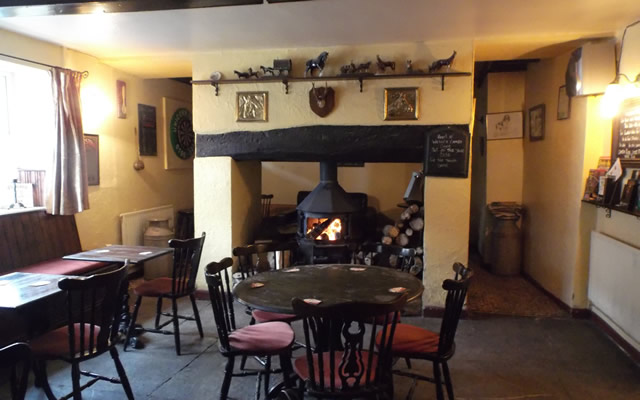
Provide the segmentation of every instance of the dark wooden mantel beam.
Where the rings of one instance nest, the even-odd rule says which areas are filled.
[[[439,125],[403,125],[349,126],[318,125],[277,129],[265,131],[240,131],[221,134],[198,134],[196,144],[197,157],[229,156],[236,160],[287,161],[320,161],[329,160],[341,162],[422,162],[424,157],[426,135],[431,131],[439,128]],[[468,129],[467,125],[460,125],[460,129]]]
[[[98,12],[107,13],[113,13],[166,10],[231,6],[263,4],[265,0],[114,0],[94,1],[70,0],[0,0],[0,17],[57,15],[70,14],[89,14]],[[266,0],[269,3],[276,3],[300,1],[306,0]]]

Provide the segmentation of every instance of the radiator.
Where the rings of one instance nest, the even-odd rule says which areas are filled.
[[[122,243],[124,245],[143,245],[144,233],[148,225],[148,220],[156,218],[169,219],[169,225],[171,229],[173,229],[174,223],[174,210],[173,205],[167,205],[148,209],[120,214],[121,227]]]
[[[640,350],[640,290],[640,249],[628,245],[603,234],[594,231],[591,233],[590,264],[588,294],[592,310],[603,319],[624,338],[638,350]]]

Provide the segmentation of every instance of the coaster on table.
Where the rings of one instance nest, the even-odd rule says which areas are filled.
[[[298,272],[301,270],[298,268],[291,268],[287,269],[283,269],[283,272],[289,273],[294,272]]]
[[[404,287],[394,287],[389,289],[389,292],[394,293],[404,293],[407,289]]]
[[[38,287],[47,285],[52,282],[50,281],[39,281],[32,283],[28,286],[34,287]]]
[[[366,270],[366,268],[364,267],[351,267],[350,270],[356,272],[361,272]]]
[[[251,288],[259,288],[264,286],[264,283],[260,282],[254,282],[250,284]]]
[[[102,250],[97,250],[96,253],[106,253],[111,251],[109,250],[106,249]]]
[[[322,300],[312,298],[308,298],[303,300],[305,303],[313,305],[317,305],[323,302],[322,301]]]
[[[139,255],[148,255],[153,253],[150,251],[143,251],[145,252],[140,252]]]

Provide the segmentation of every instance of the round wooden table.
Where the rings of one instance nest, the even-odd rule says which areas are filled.
[[[294,298],[308,299],[312,298],[321,300],[323,305],[331,305],[340,303],[357,301],[368,302],[388,302],[396,298],[399,294],[389,291],[393,288],[405,288],[404,292],[408,293],[408,301],[415,299],[422,294],[424,288],[420,280],[408,273],[389,268],[350,264],[330,264],[328,265],[313,265],[297,266],[281,270],[264,272],[244,280],[237,284],[233,291],[235,296],[241,303],[253,308],[276,313],[294,313],[290,302]],[[255,283],[262,283],[261,287],[251,287]]]

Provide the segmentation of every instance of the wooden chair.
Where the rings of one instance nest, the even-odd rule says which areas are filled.
[[[272,356],[279,356],[286,386],[289,384],[291,346],[294,341],[294,333],[290,326],[283,322],[267,322],[240,328],[236,327],[231,288],[228,269],[233,265],[233,260],[229,257],[218,262],[210,262],[206,268],[206,278],[215,321],[218,334],[220,353],[227,358],[223,383],[220,392],[220,400],[227,399],[229,389],[232,377],[257,375],[259,380],[263,375],[265,396],[268,396]],[[266,357],[265,369],[261,371],[242,371],[238,373],[233,373],[236,356],[251,357]],[[256,391],[256,398],[259,397],[260,386],[258,383]]]
[[[391,267],[407,272],[413,273],[412,267],[415,265],[415,249],[411,248],[405,248],[400,246],[388,245],[381,243],[365,243],[361,246],[361,250],[365,259],[364,264],[380,266]],[[366,262],[370,256],[370,262]],[[392,260],[395,259],[395,264]]]
[[[439,334],[423,328],[405,324],[398,324],[392,346],[393,357],[398,357],[427,360],[433,362],[433,378],[406,371],[394,370],[394,374],[409,377],[414,379],[412,386],[407,397],[408,399],[412,398],[417,379],[435,383],[437,400],[444,399],[442,384],[441,368],[449,400],[454,400],[453,387],[447,362],[455,354],[455,344],[454,339],[468,288],[473,274],[472,270],[457,262],[453,266],[456,278],[444,280],[442,287],[447,291],[445,309]]]
[[[407,299],[407,295],[401,295],[395,300],[388,303],[347,303],[330,306],[308,304],[302,299],[293,299],[292,303],[295,313],[303,318],[303,327],[306,345],[306,354],[294,360],[294,370],[302,381],[298,395],[302,399],[304,392],[316,398],[393,398],[391,343],[393,339],[399,314]],[[387,315],[383,324],[378,326],[373,317],[377,315]],[[377,351],[375,337],[380,337]],[[363,320],[374,320],[370,326]]]
[[[29,347],[26,343],[15,343],[0,349],[0,370],[11,369],[10,382],[11,400],[21,400],[25,399],[31,360],[31,351]]]
[[[270,216],[270,208],[272,200],[274,196],[273,194],[263,194],[262,193],[261,198],[262,217],[265,218]]]
[[[126,264],[113,272],[93,275],[87,278],[65,278],[58,282],[59,288],[65,292],[68,314],[68,322],[67,326],[49,332],[34,339],[30,343],[34,360],[34,369],[37,384],[42,387],[49,400],[56,399],[49,385],[46,370],[46,362],[50,360],[62,360],[71,364],[73,392],[63,398],[81,399],[83,390],[100,380],[121,384],[129,400],[134,398],[127,376],[120,360],[116,346],[119,336],[118,331],[122,307],[122,302],[126,289],[126,277],[128,265]],[[80,370],[80,363],[98,356],[108,351],[115,364],[119,379],[102,376],[94,373]],[[80,375],[94,378],[80,386]]]
[[[205,238],[205,233],[199,238],[181,240],[173,239],[169,241],[169,246],[174,249],[173,258],[173,269],[171,278],[165,277],[153,279],[140,285],[134,289],[134,293],[138,296],[135,305],[124,346],[125,352],[129,344],[131,336],[136,332],[147,332],[174,335],[177,356],[181,354],[179,323],[180,319],[195,321],[201,338],[203,337],[202,325],[195,300],[195,284],[200,262],[202,248]],[[135,324],[143,296],[157,298],[155,324],[154,328],[136,328]],[[190,297],[194,315],[193,317],[179,315],[177,302],[181,297]],[[162,303],[164,298],[172,300],[172,313],[162,312]],[[173,331],[162,330],[169,323],[173,323]],[[160,323],[161,316],[171,317],[167,321]]]
[[[293,265],[297,247],[297,243],[293,242],[286,242],[284,243],[262,243],[237,247],[233,249],[233,255],[237,257],[238,261],[238,270],[241,279],[245,279],[258,273],[274,269],[278,269]],[[246,312],[251,315],[250,326],[256,323],[273,322],[277,321],[291,323],[299,318],[294,314],[276,313],[259,310],[253,310],[247,307]],[[240,365],[240,369],[245,370],[247,356],[243,356]],[[280,255],[274,257],[274,267],[272,267],[268,256],[272,253]]]

